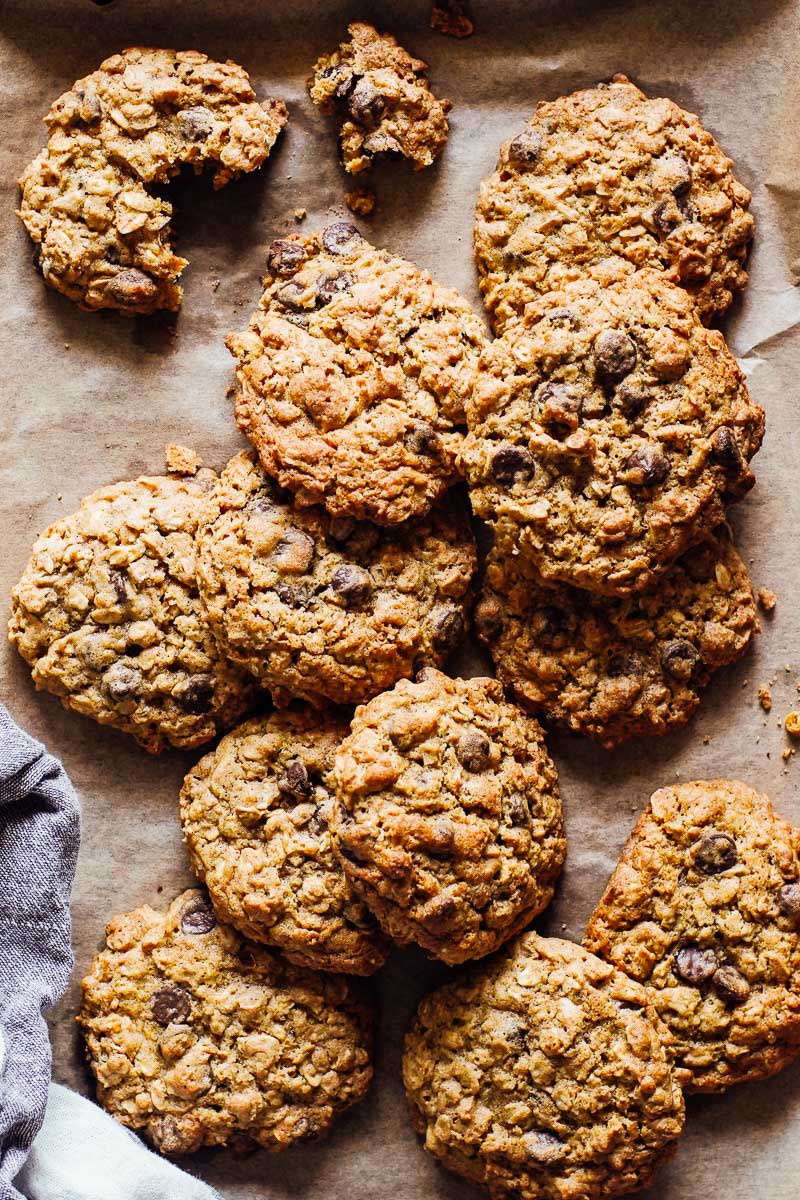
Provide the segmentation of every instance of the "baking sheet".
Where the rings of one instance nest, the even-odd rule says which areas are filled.
[[[418,175],[393,165],[374,172],[378,211],[363,227],[372,239],[414,259],[479,303],[470,252],[472,208],[480,179],[493,168],[499,143],[525,121],[537,101],[624,71],[652,94],[666,94],[704,117],[752,189],[759,226],[750,286],[725,326],[767,416],[766,444],[755,462],[757,489],[733,512],[739,540],[757,586],[773,587],[780,599],[750,658],[716,678],[690,728],[660,741],[635,742],[611,754],[569,735],[550,738],[561,776],[570,843],[568,865],[554,904],[537,925],[543,930],[578,940],[636,815],[655,788],[671,781],[724,775],[741,778],[770,793],[779,811],[800,824],[800,762],[784,762],[780,718],[797,705],[800,670],[798,427],[800,364],[800,197],[797,180],[800,157],[800,9],[788,0],[650,0],[475,3],[476,34],[458,42],[428,29],[429,0],[387,4],[263,2],[122,0],[98,9],[87,0],[0,0],[0,361],[4,378],[0,416],[0,594],[3,610],[37,533],[101,484],[161,470],[167,440],[192,445],[216,468],[241,445],[226,392],[234,373],[222,337],[245,322],[257,299],[265,245],[294,225],[293,210],[307,208],[306,229],[344,215],[343,194],[349,186],[336,161],[334,129],[308,103],[303,83],[317,54],[336,45],[349,19],[372,19],[429,62],[435,89],[454,100],[451,140],[439,165]],[[178,247],[190,260],[183,311],[177,321],[87,314],[45,287],[31,264],[32,245],[13,214],[18,173],[44,142],[40,119],[57,95],[112,52],[135,43],[198,49],[243,63],[260,94],[285,97],[292,119],[266,169],[215,194],[205,180],[176,184]],[[64,712],[54,698],[35,694],[22,661],[4,644],[0,689],[15,718],[64,759],[84,803],[84,834],[73,905],[78,980],[101,942],[106,918],[145,902],[158,906],[190,881],[175,814],[180,781],[200,752],[150,758],[125,737]],[[187,1163],[231,1200],[321,1198],[468,1200],[481,1194],[442,1169],[419,1147],[405,1114],[399,1071],[401,1038],[418,998],[447,972],[410,950],[396,953],[377,978],[382,1013],[377,1075],[370,1099],[339,1121],[328,1141],[272,1155],[205,1154]],[[679,1154],[648,1195],[663,1200],[786,1200],[797,1197],[800,1174],[800,1063],[775,1079],[712,1098],[692,1098]],[[56,1079],[89,1092],[73,1023],[79,993],[76,983],[52,1018]],[[768,717],[757,704],[757,687],[771,681],[775,707]],[[466,674],[480,667],[469,653],[461,663]]]

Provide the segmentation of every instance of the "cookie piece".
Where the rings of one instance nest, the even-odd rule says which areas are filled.
[[[465,633],[476,559],[475,543],[464,508],[453,497],[422,519],[387,531],[354,519],[332,518],[322,507],[297,508],[263,471],[252,454],[240,453],[230,461],[211,497],[211,518],[199,538],[198,577],[209,620],[227,656],[251,670],[281,706],[294,696],[319,704],[323,698],[338,704],[354,704],[371,697],[424,664],[441,664],[459,645]]]
[[[716,670],[743,657],[759,624],[748,572],[724,528],[679,559],[653,590],[628,599],[608,600],[565,585],[546,586],[526,559],[502,556],[494,548],[487,559],[484,585],[474,612],[474,628],[491,653],[498,675],[518,701],[550,720],[596,739],[609,749],[635,735],[659,735],[686,723],[700,702],[700,692]]]
[[[178,1156],[209,1146],[262,1147],[272,1151],[324,1134],[337,1115],[364,1097],[371,1081],[372,1013],[351,982],[343,977],[303,970],[218,922],[203,892],[191,889],[177,897],[164,915],[146,906],[112,920],[107,927],[107,948],[97,955],[83,984],[83,1004],[78,1020],[82,1027],[100,1104],[121,1123],[144,1135],[161,1153]]]
[[[318,59],[309,86],[311,100],[325,115],[341,115],[340,144],[342,164],[349,173],[356,174],[369,169],[376,157],[400,156],[410,161],[416,170],[430,166],[444,149],[449,130],[448,114],[452,102],[434,96],[423,73],[427,68],[426,63],[409,55],[390,34],[380,34],[372,25],[358,22],[348,26],[349,41],[342,43],[337,50]]]
[[[387,526],[424,514],[457,478],[455,461],[466,423],[464,407],[472,387],[486,331],[465,300],[415,265],[370,245],[350,223],[340,221],[317,234],[276,240],[269,248],[265,292],[246,332],[229,334],[227,345],[238,361],[236,411],[238,425],[255,446],[266,469],[303,504],[324,503],[333,516],[353,516]]]
[[[650,989],[654,1004],[674,1036],[681,1082],[690,1091],[716,1092],[733,1084],[770,1076],[791,1061],[800,1051],[800,832],[776,815],[767,797],[736,781],[716,780],[687,783],[658,790],[631,834],[605,892],[586,927],[585,945]]]
[[[56,694],[64,707],[129,733],[149,752],[158,752],[169,746],[190,748],[208,741],[237,722],[251,705],[255,690],[252,678],[221,656],[205,618],[195,575],[195,535],[208,513],[209,491],[217,476],[203,468],[192,476],[145,477],[101,489],[82,501],[79,511],[54,523],[34,544],[31,558],[13,593],[8,635],[30,667],[36,688]]]
[[[732,163],[696,117],[665,98],[649,99],[622,74],[610,83],[540,104],[527,127],[503,146],[496,172],[482,184],[476,209],[475,252],[485,301],[497,333],[522,314],[529,300],[590,274],[605,282],[644,267],[659,269],[691,294],[705,324],[722,314],[748,279],[743,267],[755,225],[748,208],[752,194],[732,176]]]
[[[253,719],[233,731],[186,776],[180,799],[181,822],[193,869],[208,888],[217,915],[248,937],[276,947],[300,966],[364,976],[380,968],[389,950],[369,911],[351,892],[343,871],[332,850],[329,824],[333,800],[331,775],[335,750],[350,729],[344,715],[286,711]]]
[[[549,903],[567,851],[555,767],[548,755],[539,725],[503,699],[501,684],[492,679],[453,679],[428,667],[413,682],[404,680],[356,711],[351,734],[336,751],[334,777],[338,801],[332,820],[334,847],[356,892],[361,894],[389,936],[402,945],[414,941],[445,962],[454,964],[486,955],[523,928]]]
[[[413,1121],[428,1150],[453,1171],[487,1187],[492,1200],[591,1200],[627,1194],[647,1185],[659,1165],[671,1158],[684,1121],[684,1100],[672,1068],[668,1036],[646,990],[571,942],[527,933],[493,959],[425,998],[406,1040],[403,1073]]]
[[[175,281],[187,264],[170,247],[171,204],[160,194],[160,187],[188,164],[198,173],[210,163],[215,189],[241,174],[261,167],[288,117],[284,102],[272,99],[258,103],[247,73],[233,62],[215,62],[197,52],[134,47],[112,56],[55,101],[45,120],[49,133],[48,143],[21,176],[22,201],[18,214],[37,247],[37,262],[47,283],[88,310],[111,308],[130,314],[179,309],[182,291]]]
[[[764,411],[750,399],[742,372],[718,331],[704,329],[689,296],[655,271],[643,271],[605,287],[593,280],[577,281],[531,303],[524,317],[485,350],[467,412],[470,431],[460,454],[476,512],[493,523],[503,552],[525,554],[547,582],[559,580],[604,595],[623,595],[651,588],[681,553],[724,519],[724,504],[744,494],[755,480],[747,464],[761,444]]]

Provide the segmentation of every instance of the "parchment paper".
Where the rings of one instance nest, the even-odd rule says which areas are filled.
[[[430,63],[435,89],[454,100],[451,140],[439,165],[416,176],[395,164],[374,172],[378,211],[363,227],[374,240],[416,260],[479,303],[470,251],[472,210],[479,181],[493,168],[499,143],[528,117],[536,102],[624,71],[651,94],[665,94],[702,115],[754,192],[758,229],[750,286],[725,326],[767,416],[767,438],[755,465],[758,487],[733,513],[740,544],[756,583],[778,591],[778,605],[748,660],[717,677],[688,730],[607,753],[576,737],[553,736],[570,836],[569,862],[555,902],[538,926],[577,941],[636,815],[656,787],[677,779],[735,776],[769,792],[780,812],[800,823],[799,764],[781,759],[788,742],[779,721],[798,702],[800,613],[797,603],[798,437],[800,214],[797,174],[800,157],[800,11],[790,0],[629,0],[596,4],[566,0],[475,3],[476,34],[460,43],[428,29],[429,2],[296,4],[291,1],[119,0],[103,9],[81,0],[0,0],[0,173],[2,436],[0,471],[2,609],[37,534],[99,485],[162,469],[166,440],[192,445],[217,469],[240,445],[226,392],[234,374],[222,337],[245,322],[257,299],[265,245],[294,224],[294,208],[308,209],[307,229],[346,213],[341,198],[349,186],[337,163],[334,128],[312,109],[303,88],[317,54],[336,45],[349,19],[374,19]],[[55,97],[109,53],[136,43],[194,48],[239,61],[250,71],[259,94],[284,96],[292,113],[288,129],[266,169],[215,194],[204,180],[176,184],[178,247],[190,259],[183,310],[177,322],[85,314],[46,287],[31,264],[32,245],[15,217],[16,178],[43,143],[42,117]],[[15,717],[65,761],[84,803],[84,836],[74,900],[77,981],[102,940],[105,919],[145,902],[158,906],[190,881],[175,812],[181,777],[200,754],[170,753],[153,760],[125,737],[63,711],[54,697],[35,694],[21,659],[2,647],[2,693]],[[413,951],[396,953],[377,979],[382,1012],[377,1076],[369,1099],[338,1123],[328,1141],[271,1155],[208,1154],[188,1164],[232,1200],[432,1198],[463,1200],[479,1195],[424,1154],[407,1120],[398,1071],[402,1036],[418,998],[447,972]],[[798,1196],[800,1173],[800,1063],[774,1080],[691,1101],[680,1151],[649,1195],[664,1200],[789,1200]],[[77,982],[52,1019],[56,1079],[90,1092],[72,1020],[78,1004]],[[772,681],[775,705],[768,717],[757,704],[757,686]],[[467,654],[461,669],[478,672],[481,662]]]

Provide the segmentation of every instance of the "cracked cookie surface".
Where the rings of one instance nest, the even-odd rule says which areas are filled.
[[[650,989],[656,1008],[674,1036],[681,1082],[690,1091],[717,1091],[736,1083],[767,1077],[782,1068],[800,1052],[800,832],[777,815],[766,797],[737,781],[715,780],[688,783],[658,790],[630,836],[604,894],[587,925],[585,945]]]
[[[648,1183],[657,1167],[671,1157],[684,1120],[683,1097],[671,1065],[669,1038],[645,989],[573,943],[527,933],[493,959],[424,998],[406,1039],[403,1074],[413,1120],[428,1150],[452,1170],[486,1187],[494,1200],[590,1200],[634,1192]]]
[[[455,457],[463,439],[466,404],[485,337],[485,327],[463,298],[411,263],[371,246],[349,222],[338,222],[318,234],[275,240],[269,250],[265,290],[247,331],[229,334],[227,345],[237,359],[236,419],[254,445],[266,469],[303,504],[323,503],[334,516],[350,515],[388,526],[425,513],[456,479]]]
[[[527,555],[547,582],[557,580],[607,595],[622,595],[650,588],[680,554],[723,520],[725,503],[745,493],[755,480],[747,464],[761,444],[764,411],[750,399],[742,372],[719,333],[701,326],[690,297],[655,271],[643,271],[605,287],[593,280],[574,282],[529,304],[526,315],[484,351],[467,411],[470,432],[460,454],[476,513],[492,522],[502,552]]]
[[[348,173],[356,174],[368,170],[377,156],[403,156],[418,170],[431,165],[444,149],[449,130],[448,115],[452,102],[435,97],[424,74],[428,64],[413,57],[389,34],[382,34],[366,23],[356,22],[348,27],[349,40],[331,54],[322,56],[315,65],[309,88],[311,99],[326,115],[341,115],[340,148],[343,166]]]
[[[271,99],[258,103],[247,73],[233,62],[216,62],[197,52],[132,47],[105,60],[95,72],[83,78],[54,102],[45,120],[49,133],[48,143],[22,174],[20,217],[37,246],[38,264],[47,283],[87,309],[113,308],[132,314],[179,308],[182,292],[176,281],[187,262],[173,253],[169,240],[172,206],[157,190],[187,164],[197,172],[212,166],[214,187],[220,188],[238,175],[261,167],[288,117],[284,102]]]
[[[685,723],[700,703],[700,692],[715,671],[744,655],[758,626],[755,601],[746,568],[723,527],[714,537],[685,553],[662,578],[655,590],[624,599],[596,598],[582,590],[563,585],[546,585],[525,558],[505,556],[492,549],[487,559],[484,584],[474,611],[474,629],[491,653],[499,678],[509,687],[516,700],[552,721],[590,736],[609,748],[635,735],[662,734]]]
[[[549,902],[567,850],[555,766],[549,758],[539,724],[503,700],[501,684],[491,679],[452,679],[433,669],[425,669],[415,682],[405,680],[355,711],[351,734],[336,751],[334,778],[339,805],[334,809],[332,828],[335,849],[355,890],[361,894],[388,934],[402,944],[414,941],[450,965],[486,955],[527,925]]]
[[[207,887],[218,916],[248,937],[274,946],[299,966],[366,976],[381,967],[388,949],[375,921],[363,903],[352,894],[343,871],[332,850],[329,824],[334,803],[331,775],[336,747],[350,730],[346,716],[290,710],[250,720],[227,735],[186,777],[180,800],[181,823],[193,868]]]
[[[31,668],[36,688],[56,694],[64,707],[133,735],[144,748],[155,753],[169,746],[192,748],[210,740],[243,717],[256,691],[251,676],[222,658],[206,619],[197,588],[195,536],[206,515],[210,490],[217,476],[205,468],[192,476],[152,476],[103,488],[85,499],[77,512],[56,522],[36,540],[29,563],[13,591],[9,637]]]
[[[521,315],[527,302],[576,278],[592,274],[605,281],[644,267],[659,269],[692,295],[705,324],[723,313],[747,280],[744,264],[755,224],[748,210],[751,194],[732,174],[732,163],[696,117],[665,98],[648,98],[622,75],[611,82],[539,105],[528,126],[503,146],[496,172],[482,183],[476,212],[475,249],[483,294],[497,333]]]
[[[298,1141],[323,1135],[338,1114],[365,1096],[372,1076],[372,1013],[350,981],[341,976],[305,971],[217,922],[203,891],[189,890],[177,897],[164,915],[146,906],[112,920],[107,927],[106,948],[97,955],[83,984],[80,1018],[100,1104],[120,1122],[146,1137],[162,1154],[181,1155],[211,1146],[256,1147],[278,1151]]]
[[[318,704],[323,697],[337,704],[353,704],[369,698],[425,664],[440,665],[459,645],[465,633],[476,555],[474,539],[461,501],[450,497],[422,519],[388,530],[347,518],[333,518],[321,507],[296,508],[266,475],[252,454],[240,453],[229,463],[211,497],[212,514],[199,538],[198,575],[211,624],[230,658],[251,670],[279,703],[296,696]]]

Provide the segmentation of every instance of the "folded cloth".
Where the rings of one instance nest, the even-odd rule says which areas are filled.
[[[221,1200],[219,1194],[205,1184],[149,1151],[138,1138],[89,1101],[59,1085],[53,1084],[50,1089],[44,1123],[34,1142],[27,1161],[14,1183],[27,1200]]]

